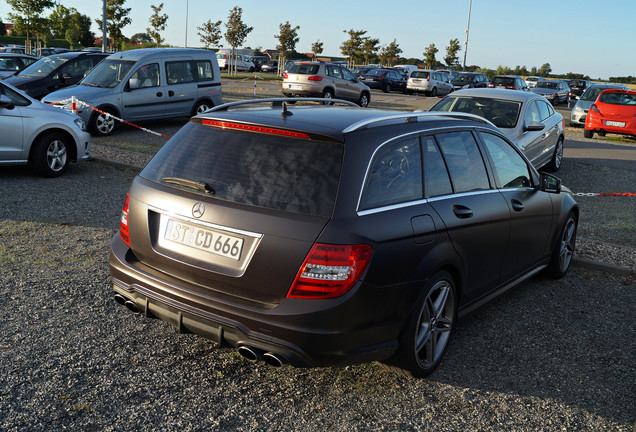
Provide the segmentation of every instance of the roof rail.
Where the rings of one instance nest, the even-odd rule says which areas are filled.
[[[480,116],[474,114],[458,112],[436,111],[429,111],[425,112],[421,111],[414,111],[410,113],[403,113],[365,119],[351,125],[342,132],[347,133],[384,121],[393,120],[406,119],[406,122],[416,122],[421,117],[448,117],[460,119],[470,120],[494,126],[494,124],[488,120]]]
[[[275,98],[253,99],[231,102],[216,106],[206,111],[206,113],[221,111],[226,111],[232,108],[243,105],[269,104],[273,107],[281,107],[283,103],[296,102],[304,102],[304,101],[325,103],[333,104],[337,103],[356,107],[360,107],[358,105],[352,102],[344,100],[332,98],[331,99],[298,97],[298,98],[283,97],[281,98]]]

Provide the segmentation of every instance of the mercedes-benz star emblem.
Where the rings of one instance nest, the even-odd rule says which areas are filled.
[[[192,210],[192,214],[194,218],[199,218],[204,214],[205,210],[205,206],[202,202],[198,202],[193,206]]]

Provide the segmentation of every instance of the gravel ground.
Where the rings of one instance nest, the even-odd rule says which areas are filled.
[[[182,335],[163,322],[133,315],[113,302],[107,263],[110,238],[115,234],[127,187],[137,170],[91,161],[74,166],[59,179],[40,179],[22,167],[3,168],[0,173],[0,300],[0,431],[272,431],[423,431],[633,431],[636,412],[636,329],[633,313],[636,302],[636,285],[633,278],[577,266],[559,282],[539,275],[459,322],[441,367],[426,380],[413,380],[393,375],[376,363],[344,368],[297,369],[292,367],[276,369],[248,362],[231,349],[217,347],[214,343],[192,335]],[[123,129],[118,142],[98,142],[91,153],[103,159],[140,165],[156,150],[144,150],[142,134]],[[615,239],[634,235],[629,226],[586,226],[589,215],[582,219],[580,234],[591,239],[579,243],[579,252],[588,244],[595,256],[633,252]],[[630,200],[579,200],[587,215],[620,213],[626,204],[633,222]],[[181,126],[176,123],[155,125],[167,130]],[[634,172],[619,173],[632,180]],[[134,152],[116,150],[136,146]],[[589,166],[571,166],[574,172]]]

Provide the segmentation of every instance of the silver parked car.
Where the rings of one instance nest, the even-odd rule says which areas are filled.
[[[434,97],[438,95],[444,95],[453,92],[453,86],[449,75],[441,71],[417,70],[412,72],[407,81],[407,92],[410,94],[421,92]]]
[[[562,102],[564,103],[568,103],[570,95],[570,89],[567,83],[562,80],[547,80],[539,82],[535,87],[529,89],[532,92],[543,96],[547,99],[555,106]]]
[[[572,110],[571,111],[570,125],[575,127],[578,126],[584,127],[588,110],[590,106],[594,103],[602,91],[608,89],[617,89],[630,90],[627,86],[620,84],[595,84],[594,86],[588,87],[580,97],[577,97],[577,101]]]
[[[56,177],[62,175],[66,170],[70,161],[79,162],[86,160],[89,156],[90,135],[86,130],[85,123],[76,115],[45,104],[30,97],[4,82],[0,82],[0,152],[0,165],[17,165],[30,163],[38,174],[45,177]]]
[[[36,57],[24,54],[8,53],[0,53],[0,78],[6,77],[12,75],[30,65],[38,60]]]
[[[526,78],[525,79],[525,80],[529,88],[534,88],[540,82],[545,81],[545,78],[537,76],[530,76]]]
[[[445,97],[430,109],[430,111],[450,111],[470,113],[478,115],[489,120],[503,132],[528,158],[537,169],[544,167],[549,170],[556,171],[560,168],[563,158],[564,128],[564,119],[562,115],[556,112],[549,102],[542,96],[531,93],[513,90],[495,89],[467,89],[455,92]]]

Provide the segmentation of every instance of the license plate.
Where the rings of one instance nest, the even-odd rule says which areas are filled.
[[[415,83],[419,83],[422,81],[419,79],[413,79],[412,82]]]
[[[288,88],[294,90],[302,90],[302,85],[291,84],[290,83]]]
[[[164,239],[171,242],[187,246],[199,250],[226,257],[235,260],[240,260],[244,241],[243,239],[206,227],[197,226],[172,219],[168,219],[164,235]]]
[[[626,123],[624,122],[609,121],[605,121],[605,125],[609,126],[618,127],[625,127]]]

